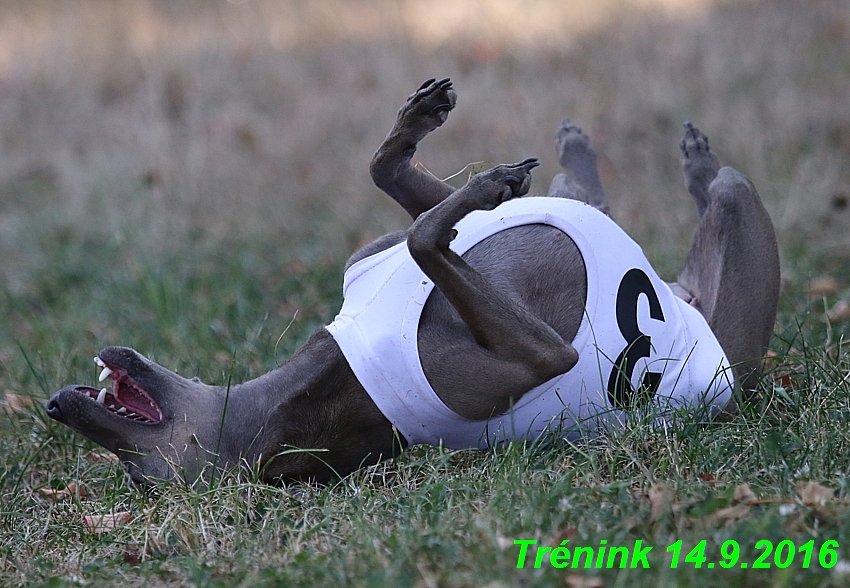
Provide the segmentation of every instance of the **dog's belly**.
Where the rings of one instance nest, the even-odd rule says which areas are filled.
[[[567,342],[572,342],[579,328],[584,312],[587,290],[587,277],[584,261],[574,241],[559,229],[547,225],[533,224],[511,228],[492,235],[474,246],[463,255],[464,259],[494,286],[547,323]],[[439,289],[435,287],[424,306],[418,327],[418,348],[423,371],[437,395],[450,407],[454,404],[453,397],[459,390],[472,389],[482,370],[487,370],[486,354],[483,359],[478,344],[458,314]]]

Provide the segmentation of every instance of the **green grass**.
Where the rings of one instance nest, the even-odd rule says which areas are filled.
[[[396,460],[365,469],[323,489],[304,484],[280,489],[254,483],[251,472],[235,473],[209,486],[165,485],[148,494],[126,486],[122,468],[103,460],[95,446],[47,418],[41,407],[48,394],[71,382],[91,383],[96,375],[89,359],[102,344],[129,343],[179,372],[215,383],[258,375],[281,362],[316,326],[331,319],[339,303],[341,259],[323,258],[309,245],[282,255],[251,239],[226,243],[204,242],[175,253],[144,259],[131,241],[74,237],[57,228],[34,239],[44,249],[64,238],[63,246],[44,258],[25,293],[5,292],[3,384],[8,391],[36,398],[36,407],[0,418],[0,585],[33,585],[360,586],[552,586],[581,585],[579,574],[597,578],[602,586],[842,586],[846,578],[816,565],[802,570],[801,554],[786,569],[699,569],[683,561],[672,571],[665,548],[681,538],[686,552],[705,539],[707,560],[718,562],[723,541],[737,540],[743,561],[754,562],[758,540],[808,542],[838,541],[841,561],[850,561],[850,482],[850,356],[842,340],[850,324],[826,325],[823,311],[833,300],[816,300],[803,306],[804,279],[786,286],[773,349],[777,355],[757,400],[729,423],[707,425],[687,417],[662,430],[648,417],[606,437],[572,445],[548,440],[483,452],[415,448]],[[533,559],[517,570],[518,540],[533,539],[544,545],[568,538],[571,546],[632,545],[639,539],[652,547],[649,569],[576,570],[533,567]],[[84,525],[83,516],[130,511],[133,519],[108,533],[95,534]],[[835,490],[835,498],[822,505],[803,505],[795,484],[812,480]],[[40,489],[61,489],[74,480],[82,483],[86,496],[53,502]],[[746,508],[734,499],[735,487],[747,482],[760,500]],[[652,487],[673,503],[653,513]],[[810,257],[801,273],[817,268]],[[739,505],[737,518],[725,509]]]

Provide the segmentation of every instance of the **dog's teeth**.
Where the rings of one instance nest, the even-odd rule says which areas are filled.
[[[127,409],[126,408],[122,406],[122,407],[118,409],[117,413],[120,414],[125,414],[127,413]]]
[[[106,365],[98,356],[94,357],[94,362],[100,367],[106,368]]]
[[[113,372],[114,371],[107,367],[104,367],[99,377],[99,382],[103,381],[113,373]]]
[[[106,395],[107,394],[107,390],[108,389],[104,388],[99,391],[99,392],[97,396],[96,401],[101,404],[104,404]]]
[[[108,408],[111,410],[116,410],[116,406],[114,404],[110,404]]]

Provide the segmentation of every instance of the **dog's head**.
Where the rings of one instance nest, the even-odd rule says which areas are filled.
[[[195,480],[207,464],[220,462],[217,458],[225,448],[220,447],[219,439],[222,431],[225,389],[204,385],[197,379],[187,379],[149,360],[130,348],[110,347],[102,350],[94,360],[102,369],[100,380],[107,387],[99,388],[82,385],[68,386],[52,396],[46,406],[48,415],[116,454],[126,466],[134,484],[149,484],[156,480],[169,479]]]

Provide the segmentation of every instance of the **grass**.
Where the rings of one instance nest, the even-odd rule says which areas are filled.
[[[66,586],[89,585],[510,587],[515,586],[844,586],[850,566],[850,359],[847,318],[828,319],[848,296],[850,257],[847,238],[847,81],[850,77],[850,25],[842,1],[801,2],[538,2],[523,34],[517,32],[518,5],[511,2],[448,3],[445,30],[423,25],[421,3],[336,4],[329,15],[317,3],[0,2],[0,287],[0,392],[35,400],[22,411],[0,412],[0,585]],[[667,277],[682,260],[695,220],[675,165],[681,120],[691,119],[707,131],[722,159],[745,172],[756,183],[780,233],[784,288],[769,367],[756,400],[728,423],[705,425],[686,418],[663,430],[639,420],[607,437],[571,446],[550,440],[480,452],[418,448],[326,487],[268,488],[247,471],[203,486],[168,485],[148,494],[126,486],[123,471],[82,438],[47,418],[41,406],[52,392],[72,382],[93,383],[92,355],[105,344],[130,344],[171,369],[216,384],[256,376],[279,364],[339,308],[343,260],[358,244],[406,222],[369,183],[367,165],[403,98],[425,78],[445,74],[454,77],[461,99],[447,126],[423,145],[422,158],[437,174],[448,175],[472,160],[510,161],[541,155],[535,191],[556,171],[550,157],[552,128],[562,115],[578,120],[594,140],[614,213]],[[786,569],[698,569],[690,562],[671,571],[666,547],[681,539],[684,555],[704,539],[707,560],[717,563],[724,541],[738,541],[742,561],[754,562],[757,541],[839,541],[837,567],[803,569],[799,554]],[[517,539],[576,546],[652,544],[651,569],[517,569]],[[132,516],[109,533],[92,532],[83,517],[127,512]],[[277,12],[296,9],[314,34],[306,35]],[[47,495],[74,482],[83,490],[59,501]],[[834,491],[821,504],[813,482]]]
[[[415,448],[398,459],[356,473],[328,487],[274,488],[252,482],[250,473],[231,476],[207,486],[168,485],[148,494],[126,486],[123,471],[80,437],[47,419],[39,406],[4,418],[0,450],[6,457],[0,475],[0,583],[59,586],[120,584],[222,586],[226,585],[491,586],[537,585],[640,586],[740,585],[842,586],[846,578],[815,564],[803,571],[799,557],[785,570],[697,570],[687,563],[672,571],[664,549],[680,538],[687,551],[705,539],[708,560],[719,562],[719,547],[726,541],[738,541],[744,561],[754,561],[756,541],[838,542],[841,562],[847,561],[850,453],[850,357],[845,346],[830,341],[817,304],[784,312],[774,347],[779,354],[757,401],[729,423],[707,426],[690,417],[662,430],[646,419],[608,437],[573,446],[547,441],[484,452]],[[130,272],[84,262],[104,247],[70,251],[43,272],[46,291],[59,290],[50,307],[65,310],[71,325],[50,325],[36,315],[27,342],[4,365],[8,382],[40,399],[66,382],[93,380],[88,350],[101,337],[84,325],[110,325],[107,337],[157,349],[157,359],[168,366],[213,382],[260,373],[281,361],[338,302],[337,267],[319,265],[264,292],[255,287],[275,278],[265,265],[251,263],[250,244],[141,263]],[[518,538],[556,545],[566,537],[575,545],[633,545],[637,539],[654,546],[649,569],[602,570],[517,569]],[[95,283],[123,302],[120,309],[66,294],[51,281],[63,269],[91,288]],[[268,318],[253,310],[290,296],[304,312],[286,333],[287,317]],[[108,533],[94,533],[83,522],[83,517],[128,511],[133,519]],[[812,480],[835,490],[835,497],[822,504],[806,504],[796,484]],[[60,490],[77,480],[86,494],[55,502],[42,494],[41,488]],[[9,297],[14,309],[36,308],[41,292],[33,298]],[[736,488],[747,483],[758,498],[750,504],[735,499]],[[653,493],[669,501],[656,506]],[[316,288],[304,296],[307,283]]]

